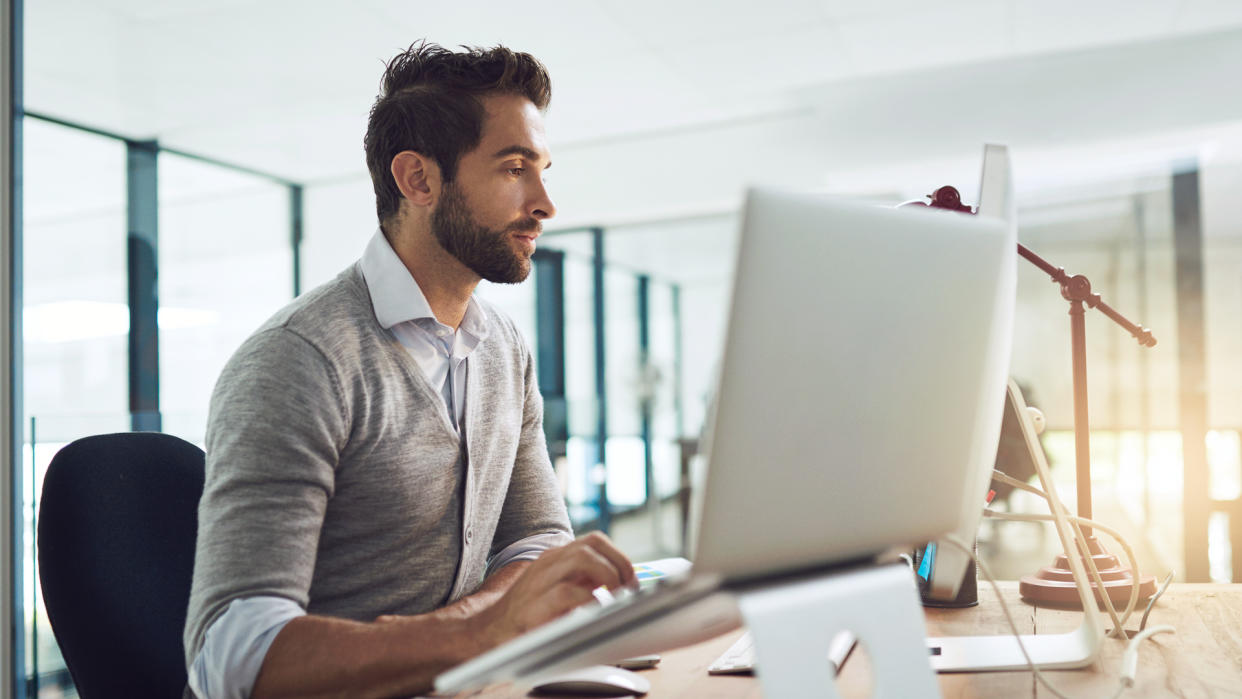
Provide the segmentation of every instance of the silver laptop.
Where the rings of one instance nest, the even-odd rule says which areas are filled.
[[[930,540],[956,528],[964,512],[965,478],[996,452],[1008,365],[1015,289],[1016,244],[1013,227],[998,219],[934,210],[887,209],[813,195],[753,189],[747,195],[726,340],[711,432],[707,475],[701,491],[693,566],[687,578],[607,604],[591,603],[440,675],[435,691],[453,693],[519,677],[530,681],[575,667],[670,649],[715,636],[741,623],[732,593],[748,586],[870,562],[891,547]]]

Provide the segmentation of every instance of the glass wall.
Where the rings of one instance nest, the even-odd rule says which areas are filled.
[[[1093,514],[1105,522],[1124,517],[1148,530],[1148,545],[1141,547],[1140,563],[1148,573],[1168,569],[1181,558],[1182,462],[1178,432],[1178,322],[1173,280],[1173,233],[1169,175],[1155,175],[1098,182],[1071,190],[1047,190],[1023,198],[1019,211],[1019,240],[1054,265],[1089,278],[1094,292],[1126,318],[1150,328],[1158,341],[1156,348],[1141,347],[1128,333],[1096,309],[1085,316]],[[1069,305],[1046,273],[1019,259],[1019,296],[1011,372],[1023,387],[1029,402],[1041,408],[1049,421],[1043,440],[1060,494],[1067,503],[1076,502],[1076,469]]]
[[[24,310],[26,413],[47,422],[40,437],[53,441],[73,433],[89,433],[102,427],[125,429],[128,406],[127,359],[128,310],[126,264],[126,150],[123,142],[33,119],[25,119]],[[65,177],[71,170],[75,181],[90,181],[90,187],[73,186]]]
[[[565,382],[569,435],[566,457],[561,477],[571,518],[576,524],[597,518],[600,513],[599,486],[603,472],[596,467],[603,462],[597,437],[598,407],[596,388],[596,338],[594,320],[594,296],[592,240],[589,232],[545,236],[541,241],[544,245],[564,252],[564,284]]]
[[[639,316],[639,278],[635,272],[609,264],[604,273],[604,295],[605,305],[604,326],[605,348],[606,423],[605,460],[607,470],[606,491],[610,505],[617,509],[631,508],[646,502],[645,451],[641,405],[646,387],[640,343],[640,326],[647,322]]]
[[[649,287],[648,310],[650,336],[643,369],[640,374],[650,422],[652,460],[655,494],[660,498],[666,498],[676,494],[681,486],[680,465],[680,440],[685,437],[681,391],[683,362],[681,352],[680,286],[664,281],[652,280]]]
[[[23,121],[25,135],[24,184],[24,409],[25,551],[26,671],[39,696],[61,696],[73,690],[43,608],[36,564],[37,503],[46,467],[60,447],[82,436],[130,430],[129,360],[127,144],[120,138],[27,116]],[[209,394],[221,367],[242,340],[293,296],[289,188],[272,180],[162,151],[158,165],[159,254],[157,280],[162,430],[202,444]]]
[[[24,202],[23,297],[25,434],[22,465],[25,485],[25,628],[27,636],[26,673],[54,692],[69,684],[65,666],[47,620],[37,580],[35,552],[36,501],[48,462],[63,445],[82,435],[128,430],[127,336],[129,327],[126,272],[126,148],[121,141],[29,118],[24,120]]]
[[[211,390],[225,362],[249,334],[293,297],[293,252],[291,243],[289,188],[271,180],[166,152],[159,157],[159,304],[160,402],[164,431],[202,445]]]
[[[1237,188],[1242,185],[1242,165],[1208,166],[1202,170],[1201,185],[1203,236],[1204,329],[1206,336],[1207,457],[1209,472],[1209,495],[1213,500],[1228,503],[1242,498],[1242,364],[1238,360],[1242,355],[1242,201],[1236,196]],[[1235,508],[1232,513],[1214,512],[1209,523],[1209,563],[1211,580],[1242,582],[1239,571],[1242,567],[1242,522],[1237,519],[1241,510]]]
[[[597,287],[594,231],[552,232],[540,240],[541,247],[563,253],[564,363],[569,435],[566,458],[556,465],[573,521],[577,527],[607,526],[610,516],[651,504],[653,497],[670,497],[678,492],[680,455],[678,356],[680,338],[673,283],[653,278],[647,271],[611,258],[612,241],[621,235],[609,230],[599,232],[603,244],[602,287]],[[596,311],[597,294],[602,294],[602,307]],[[649,484],[648,460],[655,471]],[[601,425],[600,405],[606,406]]]

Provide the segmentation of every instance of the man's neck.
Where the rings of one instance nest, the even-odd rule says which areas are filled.
[[[443,249],[429,229],[420,230],[413,226],[393,226],[392,234],[387,236],[390,244],[421,290],[436,319],[441,323],[455,329],[459,327],[468,306],[470,298],[480,279],[476,274]]]

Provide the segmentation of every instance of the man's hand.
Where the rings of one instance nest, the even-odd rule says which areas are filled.
[[[381,616],[373,624],[313,615],[294,618],[281,629],[268,652],[253,690],[253,697],[384,696],[420,694],[429,691],[435,676],[447,669],[565,613],[592,598],[592,590],[602,585],[611,589],[637,583],[630,561],[603,534],[591,533],[566,546],[546,551],[536,561],[512,563],[491,576],[493,589],[481,591],[471,603],[416,616]],[[502,596],[490,605],[486,597],[503,587],[520,572]]]
[[[610,590],[637,583],[632,564],[604,533],[592,532],[565,546],[546,551],[526,569],[501,598],[481,615],[482,629],[488,636],[491,645],[497,645],[560,616],[593,598],[592,590],[603,585]]]

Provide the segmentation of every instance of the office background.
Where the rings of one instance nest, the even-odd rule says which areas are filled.
[[[547,123],[555,165],[547,175],[560,212],[547,228],[532,280],[515,288],[484,284],[478,291],[511,313],[536,350],[556,466],[577,526],[610,530],[636,558],[683,553],[682,500],[710,394],[727,304],[741,196],[748,183],[811,190],[895,205],[952,183],[973,203],[983,142],[1008,143],[1014,156],[1021,242],[1069,272],[1086,274],[1107,303],[1152,329],[1160,344],[1147,351],[1097,313],[1086,319],[1096,515],[1137,538],[1145,570],[1188,580],[1240,581],[1242,536],[1242,140],[1242,5],[1224,0],[1053,2],[1035,0],[695,2],[424,3],[364,0],[348,5],[293,1],[7,0],[5,33],[6,227],[5,306],[12,319],[6,428],[7,613],[17,632],[5,652],[15,695],[59,696],[72,691],[39,601],[32,535],[42,474],[56,449],[85,434],[156,428],[201,444],[210,389],[231,351],[271,312],[355,261],[376,224],[361,140],[384,60],[423,36],[442,45],[503,43],[543,59],[555,82]],[[1045,275],[1022,262],[1013,372],[1049,420],[1045,443],[1067,501],[1072,501],[1074,459],[1067,305]],[[1049,563],[1038,525],[1012,524],[982,533],[984,551],[1014,576]],[[1003,506],[1035,510],[1036,505],[1016,495]],[[952,275],[954,260],[928,260]],[[823,260],[826,274],[849,260]]]

